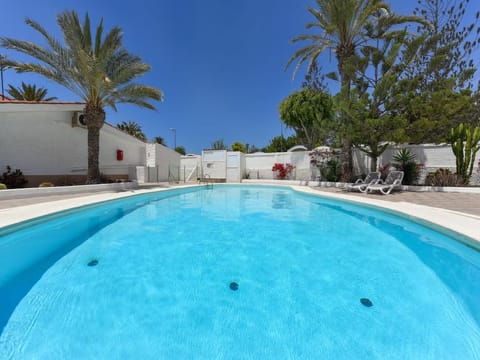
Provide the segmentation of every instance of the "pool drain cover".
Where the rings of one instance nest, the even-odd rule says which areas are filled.
[[[95,266],[97,265],[99,261],[96,259],[92,260],[87,264],[87,265],[91,267]]]
[[[373,305],[373,304],[370,299],[366,298],[361,298],[360,300],[361,304],[365,306],[366,307],[372,307]]]
[[[231,282],[229,286],[231,290],[235,291],[238,290],[239,286],[238,283],[234,282]]]

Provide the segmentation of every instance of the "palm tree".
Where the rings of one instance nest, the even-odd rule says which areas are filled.
[[[160,136],[157,136],[153,138],[152,142],[155,143],[160,144],[166,146],[165,140],[164,138]]]
[[[90,20],[87,12],[82,26],[75,11],[66,11],[57,15],[57,22],[64,37],[64,44],[49,34],[41,25],[30,19],[25,23],[41,34],[49,46],[44,47],[31,42],[4,37],[0,38],[0,45],[28,55],[40,61],[40,63],[26,63],[14,61],[7,61],[7,65],[11,66],[19,72],[32,72],[40,74],[64,86],[79,96],[85,103],[84,113],[88,132],[88,170],[87,183],[100,183],[99,158],[99,135],[106,118],[105,107],[110,107],[116,110],[116,105],[120,103],[129,103],[151,109],[156,109],[148,100],[162,100],[162,92],[155,88],[135,83],[133,80],[149,71],[151,66],[142,62],[141,58],[128,52],[122,45],[122,35],[120,27],[115,27],[103,37],[103,19],[99,24],[94,35],[91,33]]]
[[[342,85],[348,85],[350,79],[346,67],[348,60],[355,56],[358,47],[365,43],[365,34],[367,26],[380,18],[373,16],[381,12],[390,13],[389,5],[380,0],[316,0],[319,9],[308,7],[308,11],[314,16],[315,21],[306,25],[306,29],[317,28],[321,30],[321,34],[303,34],[291,40],[295,43],[301,41],[311,41],[311,43],[295,52],[288,62],[287,67],[291,65],[295,60],[298,60],[294,70],[294,77],[299,68],[305,61],[309,60],[308,67],[308,72],[315,66],[318,58],[325,50],[330,49],[334,51],[336,56],[338,71]]]
[[[132,136],[133,136],[142,141],[146,142],[147,139],[141,128],[141,126],[137,123],[133,121],[126,122],[124,121],[119,124],[117,124],[117,128],[127,133]]]
[[[358,50],[368,42],[368,30],[376,23],[380,21],[388,22],[391,27],[402,23],[422,20],[412,16],[397,16],[391,13],[389,5],[381,0],[316,0],[318,9],[308,7],[308,11],[314,16],[315,21],[306,25],[307,29],[320,28],[320,34],[304,34],[294,38],[291,42],[310,41],[308,45],[296,51],[287,63],[287,68],[297,60],[293,75],[294,77],[302,64],[308,61],[308,73],[316,64],[318,57],[325,51],[329,49],[334,51],[337,61],[337,67],[344,96],[349,96],[352,81],[354,77],[354,70],[352,64]],[[343,141],[342,161],[343,175],[344,180],[348,180],[352,172],[351,140],[346,137]]]
[[[26,84],[22,81],[21,87],[15,87],[9,83],[9,88],[7,91],[13,98],[17,100],[32,101],[52,101],[57,99],[56,97],[52,97],[46,98],[48,90],[41,87],[37,88],[35,84]]]

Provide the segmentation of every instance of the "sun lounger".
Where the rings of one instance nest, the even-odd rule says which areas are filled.
[[[368,185],[376,183],[380,178],[380,172],[371,172],[364,178],[366,179],[359,179],[354,183],[350,183],[345,185],[344,190],[349,191],[357,191],[365,192]]]
[[[390,194],[391,191],[397,188],[400,188],[404,175],[404,171],[391,171],[387,176],[385,181],[380,180],[373,184],[368,185],[366,188],[367,193],[375,191],[379,191],[385,195]]]

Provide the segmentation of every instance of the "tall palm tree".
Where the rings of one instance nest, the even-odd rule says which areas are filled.
[[[133,121],[124,122],[126,121],[124,121],[118,124],[117,123],[117,128],[127,133],[132,136],[133,136],[142,141],[146,142],[147,139],[141,128],[141,126],[137,123]]]
[[[358,50],[368,42],[368,31],[377,21],[386,21],[392,26],[412,21],[418,21],[419,18],[411,16],[397,16],[391,13],[389,5],[381,0],[316,0],[317,8],[308,7],[308,11],[313,15],[315,21],[307,24],[306,29],[318,28],[320,33],[300,35],[292,40],[292,42],[309,41],[310,43],[294,53],[287,63],[287,68],[297,60],[294,70],[294,77],[302,64],[308,61],[308,73],[312,68],[319,57],[325,50],[333,50],[337,60],[337,67],[343,94],[348,97],[354,75],[352,64]],[[352,161],[351,152],[352,142],[346,137],[343,141],[342,164],[344,180],[348,180],[352,172]]]
[[[317,28],[321,30],[320,34],[302,34],[291,40],[295,43],[301,41],[310,41],[310,44],[296,51],[287,63],[287,67],[291,65],[295,60],[298,60],[294,70],[294,77],[300,66],[308,60],[308,72],[315,65],[318,58],[326,49],[334,50],[337,61],[337,65],[342,85],[348,85],[349,79],[348,73],[346,67],[348,60],[355,56],[357,51],[358,47],[365,43],[365,39],[366,27],[374,21],[378,21],[379,17],[373,16],[379,12],[390,13],[389,5],[381,0],[316,0],[318,9],[310,7],[306,8],[314,17],[315,21],[307,24],[306,29]]]
[[[52,101],[58,99],[55,97],[50,97],[46,98],[48,90],[42,87],[37,88],[35,84],[26,84],[22,81],[21,87],[15,87],[9,83],[9,88],[7,91],[13,98],[17,100],[34,101]]]
[[[26,63],[14,61],[7,61],[8,65],[13,67],[19,72],[32,72],[40,74],[64,86],[79,96],[85,103],[84,113],[88,132],[88,172],[87,183],[100,183],[99,158],[99,137],[100,131],[105,121],[105,107],[110,107],[116,110],[116,105],[120,103],[129,103],[151,109],[156,109],[148,100],[162,100],[162,92],[155,88],[135,83],[133,80],[149,71],[150,66],[142,62],[141,58],[128,52],[122,45],[122,35],[120,27],[115,27],[103,37],[103,19],[99,24],[94,35],[91,33],[90,20],[87,12],[82,26],[75,11],[66,11],[57,15],[57,22],[64,37],[64,44],[49,34],[41,25],[30,19],[26,19],[26,24],[41,34],[46,41],[48,46],[44,47],[31,42],[4,37],[0,38],[0,45],[31,56],[41,63]]]

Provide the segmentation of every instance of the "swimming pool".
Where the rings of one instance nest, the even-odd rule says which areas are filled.
[[[369,208],[298,193],[287,188],[244,186],[215,186],[211,189],[177,190],[141,196],[91,207],[86,211],[76,211],[3,235],[0,240],[0,330],[0,358],[14,359],[35,358],[43,359],[76,358],[255,359],[372,358],[467,359],[480,357],[480,253],[437,232],[402,218]]]

